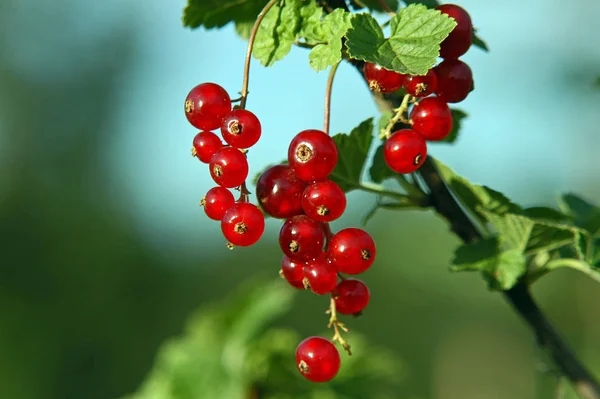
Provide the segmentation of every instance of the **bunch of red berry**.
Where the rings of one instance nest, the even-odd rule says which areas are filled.
[[[338,152],[334,140],[325,132],[318,130],[304,130],[293,137],[288,150],[288,163],[270,167],[259,178],[257,185],[257,199],[263,210],[272,217],[286,219],[279,233],[279,243],[284,255],[282,260],[280,274],[292,286],[300,290],[309,289],[317,295],[331,294],[332,304],[330,311],[332,315],[331,322],[336,330],[343,325],[337,321],[337,314],[358,315],[367,306],[370,296],[367,286],[359,279],[345,278],[341,274],[356,275],[367,270],[373,263],[376,253],[375,243],[368,233],[358,228],[346,228],[332,234],[329,223],[339,218],[346,209],[346,197],[344,191],[333,181],[328,179],[338,162]],[[329,340],[319,337],[309,337],[298,346],[296,357],[298,369],[307,379],[317,382],[327,381],[334,377],[339,369],[340,359],[338,352]],[[349,351],[348,345],[337,332],[335,337]]]
[[[248,193],[245,184],[249,169],[246,155],[247,149],[256,144],[261,135],[261,125],[257,117],[250,111],[239,108],[232,109],[232,102],[226,90],[214,83],[202,83],[191,90],[185,101],[185,113],[188,120],[193,126],[201,130],[193,139],[192,155],[197,157],[201,162],[209,164],[210,175],[218,186],[210,189],[201,202],[208,217],[214,220],[221,220],[221,230],[231,246],[248,246],[257,242],[263,234],[265,223],[263,214],[257,207],[249,202]],[[240,190],[240,198],[236,201],[230,188]],[[219,128],[226,144],[212,131]]]
[[[439,141],[444,139],[450,134],[453,124],[452,115],[448,103],[457,103],[463,101],[473,89],[473,78],[471,68],[458,58],[467,52],[472,43],[473,28],[470,16],[463,8],[452,4],[444,4],[435,9],[454,18],[457,25],[445,40],[441,43],[440,54],[443,61],[431,69],[423,76],[405,75],[390,71],[371,63],[365,63],[364,74],[371,90],[384,93],[391,93],[403,88],[407,96],[411,96],[414,103],[408,119],[400,116],[399,120],[413,127],[386,134],[387,138],[384,148],[384,158],[388,166],[397,173],[405,174],[414,172],[422,165],[427,155],[426,141]],[[407,111],[403,108],[400,112]]]

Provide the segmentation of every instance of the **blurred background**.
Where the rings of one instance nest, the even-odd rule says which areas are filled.
[[[194,309],[227,299],[247,279],[260,275],[276,279],[281,255],[276,240],[279,222],[271,220],[260,244],[248,249],[226,250],[218,223],[206,218],[198,203],[212,184],[207,168],[189,155],[195,132],[183,116],[183,100],[192,86],[205,81],[218,82],[232,94],[240,90],[245,44],[230,25],[219,31],[185,30],[180,19],[184,3],[161,0],[134,1],[2,0],[0,4],[0,399],[114,399],[136,391],[153,366],[155,357],[165,339],[180,334]],[[598,0],[485,2],[468,0],[458,2],[470,12],[476,27],[491,49],[489,55],[473,47],[463,58],[474,70],[476,89],[460,107],[469,114],[456,146],[434,145],[430,152],[471,180],[491,186],[524,205],[552,204],[559,193],[573,191],[599,203],[600,91],[592,85],[600,71]],[[554,394],[556,379],[529,332],[498,294],[489,292],[477,274],[450,274],[447,269],[457,241],[449,232],[446,224],[430,212],[379,212],[367,227],[378,244],[378,262],[363,278],[371,289],[372,302],[362,318],[348,321],[351,328],[390,352],[403,366],[396,398],[549,398]],[[309,69],[306,50],[294,49],[289,56],[269,70],[253,64],[248,106],[263,123],[263,138],[250,155],[251,175],[284,158],[290,138],[299,130],[321,126],[326,71],[318,74]],[[600,289],[584,277],[562,269],[535,285],[534,293],[540,304],[587,365],[600,376],[599,316]],[[342,64],[333,89],[332,131],[346,132],[377,112],[366,87],[351,67]],[[301,292],[276,326],[295,330],[301,337],[324,332],[326,300]],[[375,198],[352,192],[346,214],[333,228],[358,224]]]

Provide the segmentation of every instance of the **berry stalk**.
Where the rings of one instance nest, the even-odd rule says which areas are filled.
[[[331,100],[332,88],[335,74],[340,63],[338,62],[331,67],[328,77],[326,88],[324,110],[324,126],[323,131],[329,135],[330,120],[331,108]]]

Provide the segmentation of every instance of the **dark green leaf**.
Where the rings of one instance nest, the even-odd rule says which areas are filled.
[[[222,27],[230,22],[241,23],[252,23],[261,10],[266,4],[267,0],[188,0],[187,5],[183,12],[183,22],[184,26],[194,29],[202,26],[208,29]]]
[[[368,8],[373,11],[381,12],[385,12],[379,1],[375,0],[351,0],[351,4],[354,9],[359,9]],[[388,7],[394,11],[398,10],[399,6],[398,0],[383,0]]]
[[[341,133],[332,137],[337,145],[339,155],[338,164],[329,178],[334,181],[346,192],[359,188],[363,169],[368,156],[370,146],[373,138],[372,134],[373,130],[373,119],[369,118],[361,123],[358,127],[354,128],[349,135]]]
[[[562,222],[564,223],[569,222],[573,219],[570,216],[558,210],[552,208],[546,207],[532,207],[524,209],[524,215],[530,218],[534,219],[550,221],[557,222]]]
[[[376,183],[380,183],[387,179],[391,178],[396,174],[386,165],[383,154],[384,145],[383,143],[376,149],[369,172],[371,180]]]
[[[438,6],[439,6],[439,2],[436,0],[403,0],[404,3],[408,5],[413,4],[421,4],[426,6],[430,8],[434,8]]]
[[[486,52],[489,52],[489,49],[486,42],[478,36],[475,30],[474,29],[473,35],[472,44],[477,47]]]
[[[499,253],[499,249],[498,240],[495,238],[489,238],[477,241],[473,243],[461,245],[455,251],[454,257],[451,268],[452,271],[479,271],[492,270],[496,262],[496,258]]]
[[[450,133],[442,142],[449,143],[453,143],[458,137],[461,128],[462,120],[468,116],[467,113],[459,109],[451,109],[453,124],[452,129]]]
[[[377,21],[370,14],[353,14],[351,29],[346,33],[348,52],[351,57],[369,62],[377,63],[387,69],[402,73],[417,75],[423,75],[434,65],[439,54],[439,44],[457,24],[454,20],[436,10],[427,9],[424,5],[410,5],[400,10],[392,19],[390,24],[391,32],[390,38],[386,39]]]
[[[600,233],[600,208],[578,196],[574,194],[567,194],[562,197],[559,205],[563,211],[573,217],[575,225],[588,231],[593,235],[599,233]]]

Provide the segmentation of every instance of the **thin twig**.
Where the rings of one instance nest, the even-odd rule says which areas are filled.
[[[332,88],[335,74],[340,63],[338,62],[331,67],[328,77],[325,94],[324,115],[324,127],[323,131],[329,135],[330,120],[331,110],[331,104]]]
[[[396,14],[394,10],[384,1],[386,0],[377,0],[378,4],[382,7],[383,10],[391,16],[395,15]]]
[[[343,337],[341,331],[349,332],[349,331],[344,324],[339,321],[337,317],[336,304],[334,297],[332,293],[330,300],[330,306],[328,312],[330,314],[330,318],[328,328],[333,327],[334,331],[334,335],[332,339],[333,342],[339,342],[349,355],[351,355],[351,348],[349,344]]]

